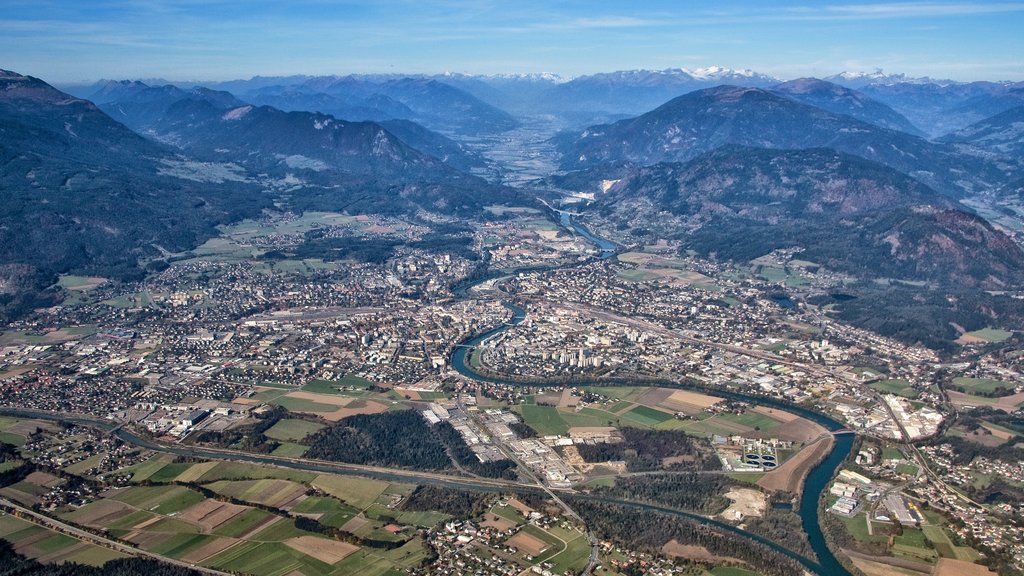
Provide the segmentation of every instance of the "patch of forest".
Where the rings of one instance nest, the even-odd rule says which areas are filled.
[[[601,540],[609,540],[622,546],[658,553],[664,544],[674,539],[683,544],[703,546],[714,554],[743,560],[756,568],[757,573],[767,576],[785,576],[804,573],[803,567],[796,561],[766,546],[748,539],[726,533],[709,525],[692,522],[667,514],[568,497],[567,501]]]
[[[649,502],[689,511],[707,514],[718,514],[729,505],[729,500],[722,495],[731,486],[741,484],[723,475],[689,473],[670,473],[616,478],[614,486],[594,488],[593,493],[600,495],[632,500]]]
[[[720,470],[721,464],[706,440],[690,436],[681,431],[653,430],[626,427],[621,429],[623,441],[618,443],[587,444],[577,445],[581,457],[587,462],[626,461],[627,470],[632,472],[660,470]],[[667,464],[663,461],[670,458],[679,460]]]
[[[437,486],[421,485],[401,504],[402,509],[408,511],[439,511],[460,519],[469,519],[483,515],[491,506],[497,498],[495,494],[458,490]]]
[[[376,414],[360,414],[347,417],[309,436],[306,440],[310,446],[306,456],[310,458],[336,461],[356,464],[419,469],[424,470],[448,470],[453,467],[444,444],[440,437],[416,410],[403,410]]]

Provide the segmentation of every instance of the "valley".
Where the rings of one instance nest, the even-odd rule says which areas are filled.
[[[282,86],[152,86],[138,82],[105,82],[77,99],[31,77],[2,73],[4,127],[5,202],[19,209],[0,218],[6,240],[0,342],[0,535],[23,560],[98,565],[122,557],[162,559],[210,573],[279,574],[637,574],[882,574],[888,565],[924,575],[956,561],[969,574],[1020,574],[1024,496],[1021,437],[1024,253],[1014,197],[1000,192],[1019,177],[1019,165],[1001,142],[982,154],[966,128],[954,138],[929,139],[895,106],[823,80],[778,83],[749,74],[744,88],[725,86],[720,71],[667,77],[666,101],[636,111],[618,101],[642,89],[627,82],[607,91],[580,88],[588,78],[487,91],[465,78],[305,78]]]

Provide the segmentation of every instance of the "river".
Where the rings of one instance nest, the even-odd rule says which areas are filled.
[[[834,437],[834,446],[829,455],[812,469],[805,481],[800,499],[799,514],[810,545],[818,559],[817,563],[812,562],[776,543],[699,515],[686,515],[692,520],[720,527],[727,526],[731,531],[767,545],[777,551],[799,560],[809,569],[823,576],[851,576],[850,572],[842,565],[828,547],[818,519],[818,505],[823,493],[839,467],[853,448],[854,434],[839,434]],[[512,380],[478,373],[468,365],[468,355],[472,349],[488,339],[523,321],[527,311],[507,301],[504,305],[514,313],[509,323],[468,339],[454,350],[451,360],[451,366],[466,378],[483,382],[516,385],[523,384]],[[815,422],[833,432],[843,428],[842,424],[821,413],[777,399],[748,395],[732,391],[714,391],[700,390],[728,399],[758,404],[786,410]],[[582,226],[573,222],[571,215],[563,211],[560,215],[562,225],[597,245],[601,251],[600,259],[607,259],[616,253],[616,245],[596,236]],[[608,383],[592,382],[578,385],[608,385]],[[645,506],[652,510],[658,507]]]

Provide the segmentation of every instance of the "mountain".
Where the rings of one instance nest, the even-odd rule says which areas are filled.
[[[648,113],[608,125],[593,126],[583,131],[562,134],[554,139],[564,169],[578,169],[609,162],[630,162],[638,164],[652,164],[665,161],[687,161],[716,148],[729,144],[780,149],[831,148],[879,162],[913,176],[940,191],[952,195],[961,195],[988,190],[1006,180],[1007,175],[991,161],[979,156],[965,155],[951,145],[932,143],[918,137],[868,124],[848,116],[835,114],[761,89],[722,86],[695,92],[676,98]]]
[[[420,77],[326,76],[311,78],[302,83],[280,88],[264,87],[253,100],[278,104],[290,109],[345,114],[346,108],[360,110],[354,117],[369,113],[366,118],[412,120],[433,130],[464,135],[474,135],[502,132],[513,128],[518,124],[511,115],[458,88],[433,79]]]
[[[820,149],[782,151],[732,146],[725,146],[684,163],[662,163],[634,170],[598,199],[598,208],[614,220],[642,230],[655,228],[655,236],[678,238],[686,249],[744,262],[782,248],[804,248],[800,257],[831,269],[864,277],[886,277],[974,287],[1002,288],[1024,278],[1024,253],[1012,240],[979,217],[960,209],[957,204],[917,181],[891,168],[834,150]]]
[[[1024,104],[1024,83],[981,82],[959,83],[945,82],[903,82],[888,84],[868,84],[858,89],[870,97],[886,104],[905,116],[928,135],[934,137],[954,131],[1013,107]]]
[[[215,234],[217,225],[257,214],[271,202],[242,175],[222,168],[216,177],[213,167],[195,167],[172,150],[142,137],[115,121],[90,102],[62,93],[39,79],[0,70],[0,184],[4,208],[0,217],[0,315],[11,316],[48,300],[43,288],[53,282],[56,273],[72,272],[118,278],[139,277],[143,261],[165,250],[175,252],[190,249]]]
[[[1000,155],[1024,161],[1024,105],[1008,110],[940,138],[942,142],[959,143],[964,143],[990,150]]]
[[[926,77],[910,77],[903,73],[895,74],[886,74],[880,68],[872,72],[846,71],[825,78],[823,80],[849,88],[858,89],[868,85],[922,84],[951,84],[955,82],[948,80],[936,80]]]
[[[692,91],[722,84],[733,84],[742,86],[765,87],[778,84],[778,79],[746,70],[739,71],[718,67],[710,67],[695,70],[679,69],[621,71],[582,76],[553,87],[544,95],[544,101],[538,104],[546,110],[559,111],[586,111],[619,114],[638,114],[651,109],[673,98]]]
[[[846,115],[876,126],[920,136],[925,135],[905,117],[886,105],[871,98],[860,92],[829,82],[812,78],[801,78],[773,86],[771,90],[788,98],[838,114]]]
[[[279,87],[271,87],[256,92],[249,97],[250,102],[260,105],[266,105],[286,111],[314,111],[353,121],[376,121],[413,118],[415,114],[409,107],[386,96],[377,94],[361,99],[345,98],[320,92],[310,93],[292,89],[283,90]]]
[[[328,115],[308,112],[285,112],[269,106],[250,106],[229,93],[201,88],[185,90],[172,86],[149,87],[137,82],[104,87],[99,93],[105,101],[100,107],[113,117],[139,133],[213,160],[235,162],[253,167],[257,171],[273,171],[277,168],[292,169],[299,165],[393,179],[400,176],[406,179],[437,178],[437,174],[427,174],[432,170],[444,172],[435,157],[463,170],[482,166],[482,160],[450,139],[407,121],[395,121],[391,126],[403,135],[398,137],[378,124],[340,121]],[[420,148],[432,157],[421,157]]]

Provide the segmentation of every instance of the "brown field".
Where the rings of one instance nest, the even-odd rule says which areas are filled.
[[[794,419],[784,423],[770,430],[763,431],[754,435],[755,437],[770,438],[779,438],[777,439],[801,443],[806,443],[828,432],[825,428],[809,420],[795,416]],[[784,412],[776,410],[770,416],[777,419],[780,414],[789,414]]]
[[[813,466],[828,454],[834,443],[833,436],[829,436],[824,439],[807,446],[776,469],[767,473],[758,481],[757,485],[768,490],[788,491],[795,494],[799,492],[805,477]]]
[[[331,565],[335,564],[358,550],[358,546],[348,543],[315,536],[301,536],[287,540],[284,544],[299,552]]]
[[[524,503],[519,500],[515,498],[508,499],[508,505],[518,510],[524,517],[528,517],[530,513],[534,512],[534,510]]]
[[[179,519],[196,523],[201,526],[204,532],[209,532],[245,511],[246,507],[208,499],[184,510],[175,516]]]
[[[344,524],[341,529],[347,532],[353,533],[369,523],[369,520],[360,514],[353,517]]]
[[[51,488],[62,482],[57,476],[44,472],[36,471],[29,474],[23,481],[40,486]]]
[[[800,417],[792,413],[782,410],[764,406],[754,406],[752,411],[769,417],[782,423],[789,423],[800,419]]]
[[[993,436],[1001,440],[1008,440],[1016,436],[1016,435],[1006,430],[1004,430],[990,426],[983,425],[982,426],[986,429],[990,431]]]
[[[421,401],[422,397],[420,396],[419,391],[410,389],[399,388],[395,388],[396,392],[406,397],[410,400],[417,401]]]
[[[512,521],[492,513],[485,514],[485,521],[481,523],[481,526],[488,527],[492,527],[503,532],[513,528],[518,525]]]
[[[969,562],[965,561],[948,558],[940,558],[933,573],[936,576],[995,576],[995,572],[990,571],[987,567]]]
[[[304,391],[295,391],[285,394],[286,397],[302,399],[324,404],[334,405],[339,407],[343,407],[350,403],[353,399],[352,398],[326,394],[322,394]]]
[[[506,542],[510,546],[514,547],[521,552],[530,556],[537,556],[548,548],[548,544],[537,538],[524,532],[520,531]]]
[[[746,563],[738,559],[724,556],[718,556],[712,553],[706,547],[695,545],[684,545],[673,539],[668,542],[661,548],[661,552],[665,555],[670,557],[688,559],[700,562],[704,562],[718,564],[724,563],[746,565]]]
[[[199,563],[239,542],[236,538],[221,537],[213,539],[199,548],[193,550],[181,557],[181,561],[192,563]]]
[[[680,390],[674,390],[668,398],[668,402],[675,404],[698,406],[703,409],[719,403],[723,399],[716,397],[692,391]]]

